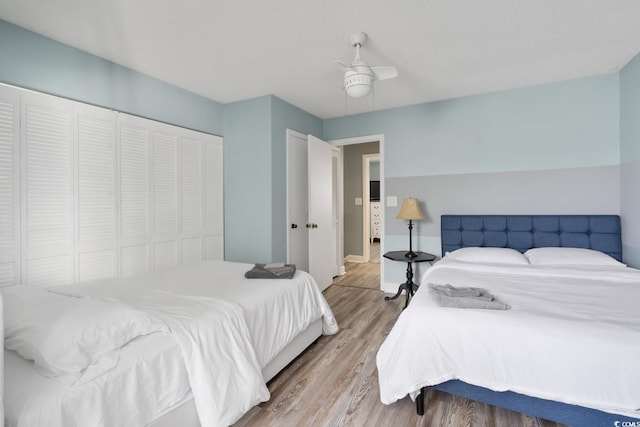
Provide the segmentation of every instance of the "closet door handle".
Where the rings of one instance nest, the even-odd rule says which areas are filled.
[[[298,227],[298,225],[294,223],[292,225],[291,223],[291,228],[293,229],[297,229]]]

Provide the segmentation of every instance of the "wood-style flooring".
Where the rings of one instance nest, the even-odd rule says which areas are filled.
[[[268,384],[272,399],[255,407],[236,423],[235,427],[256,426],[394,426],[441,426],[558,427],[558,424],[472,401],[434,390],[428,390],[425,405],[425,415],[421,417],[416,414],[414,403],[408,397],[389,406],[380,402],[375,358],[378,349],[402,310],[404,298],[386,302],[379,288],[379,263],[347,264],[347,274],[334,280],[333,284],[323,293],[331,306],[341,328],[339,334],[321,337]]]

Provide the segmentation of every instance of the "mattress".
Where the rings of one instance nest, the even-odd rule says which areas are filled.
[[[624,267],[596,266],[548,266],[490,265],[449,260],[445,258],[426,272],[410,305],[401,315],[381,347],[377,359],[382,403],[389,404],[408,395],[415,397],[421,388],[454,379],[496,391],[509,390],[530,396],[583,406],[607,412],[635,417],[640,416],[640,371],[637,367],[637,356],[640,352],[640,315],[636,307],[640,298],[640,271]],[[488,310],[439,307],[428,292],[429,283],[483,288],[510,306],[510,310]]]

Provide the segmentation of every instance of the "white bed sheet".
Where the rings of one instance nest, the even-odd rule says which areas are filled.
[[[338,333],[338,325],[332,311],[311,275],[306,272],[297,270],[293,279],[246,279],[243,274],[252,268],[254,264],[209,260],[198,264],[182,266],[128,279],[129,282],[151,288],[187,295],[219,298],[237,303],[243,308],[260,367],[264,367],[288,344],[314,321],[323,318],[323,333],[327,335]],[[277,329],[272,325],[281,325]]]
[[[87,383],[70,386],[74,378],[46,378],[35,370],[32,362],[26,360],[13,351],[4,350],[7,394],[5,400],[7,427],[57,426],[72,427],[117,426],[143,426],[164,413],[166,409],[174,406],[190,395],[190,386],[185,366],[177,342],[169,333],[156,333],[137,339],[123,347],[118,365],[107,374]],[[162,390],[161,395],[156,392]]]
[[[414,399],[421,387],[438,384],[451,379],[457,379],[496,391],[510,390],[530,396],[558,401],[636,417],[640,416],[640,369],[638,363],[640,352],[640,270],[621,267],[547,267],[483,265],[442,259],[426,272],[419,288],[407,309],[403,311],[377,355],[381,402],[389,404],[408,395]],[[510,306],[510,310],[490,310],[439,307],[429,295],[427,283],[482,287]]]

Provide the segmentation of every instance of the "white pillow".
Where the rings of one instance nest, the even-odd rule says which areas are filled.
[[[14,350],[26,359],[33,360],[36,369],[42,374],[49,377],[63,375],[79,375],[92,364],[100,362],[101,369],[107,370],[116,365],[120,348],[134,338],[157,331],[165,330],[164,324],[145,313],[137,311],[119,303],[103,301],[91,298],[75,298],[52,293],[34,286],[12,286],[0,289],[4,300],[5,348]]]
[[[546,247],[542,248],[536,248],[530,249],[524,254],[532,265],[583,265],[606,266],[612,266],[625,267],[626,265],[616,260],[610,256],[602,252],[595,250],[583,248],[555,247]]]
[[[477,263],[506,264],[528,265],[529,261],[525,258],[523,254],[516,250],[509,248],[487,247],[467,247],[458,249],[452,252],[448,252],[444,255],[446,259]]]

